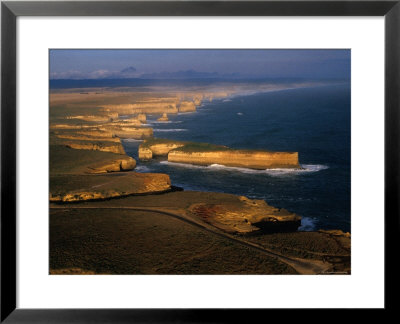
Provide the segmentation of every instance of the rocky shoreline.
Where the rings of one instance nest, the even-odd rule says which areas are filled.
[[[83,219],[77,214],[78,223],[96,222],[98,213],[102,215],[103,219],[109,221],[109,214],[97,211],[98,206],[106,206],[114,208],[136,208],[136,215],[139,209],[151,219],[157,219],[160,223],[149,224],[139,216],[149,233],[152,227],[165,223],[151,213],[158,210],[165,214],[179,215],[179,219],[206,229],[227,239],[229,235],[245,237],[262,237],[270,234],[285,237],[284,233],[296,233],[301,223],[301,216],[286,210],[268,205],[265,201],[252,199],[242,196],[212,192],[186,192],[174,186],[167,174],[134,172],[137,162],[126,154],[121,142],[123,138],[145,139],[139,148],[139,160],[149,160],[159,156],[166,156],[168,161],[201,165],[219,164],[227,166],[257,169],[280,168],[300,168],[298,152],[280,152],[237,150],[225,146],[206,143],[196,143],[153,138],[153,129],[146,126],[146,113],[156,113],[162,115],[158,121],[168,121],[168,114],[195,111],[202,101],[229,95],[223,92],[211,95],[195,93],[150,98],[133,104],[123,103],[112,104],[103,98],[107,102],[94,110],[95,94],[86,98],[88,107],[74,110],[69,105],[82,99],[78,94],[51,96],[50,133],[50,189],[49,196],[52,225],[60,221],[64,229],[74,226],[61,219],[63,214],[52,209],[55,205],[73,209],[77,203],[88,208]],[[97,273],[108,273],[108,268],[79,261],[74,264],[60,261],[56,255],[73,252],[53,247],[50,253],[56,253],[51,260],[53,273],[69,273],[68,269],[78,269],[76,273]],[[282,265],[276,260],[266,267],[255,266],[254,273],[273,271],[277,273],[295,273],[291,266]],[[315,244],[323,244],[323,237],[339,237],[350,246],[350,233],[321,232]],[[108,229],[99,225],[100,233],[112,242],[116,234],[108,234]],[[299,234],[292,239],[300,248],[306,244],[300,241],[306,234]],[[65,237],[54,228],[50,237],[56,241]],[[111,217],[116,223],[126,211],[116,211]],[[90,252],[86,251],[75,255],[77,260],[85,260]],[[204,273],[232,273],[224,270],[208,270]],[[84,237],[70,238],[77,246]],[[128,273],[125,267],[109,273]],[[216,244],[223,250],[224,241],[218,239]],[[126,119],[119,119],[122,113],[133,115]],[[165,237],[176,243],[169,233],[163,233]],[[227,248],[234,261],[236,252]],[[196,232],[200,242],[204,242],[202,235]],[[187,228],[178,222],[174,226]],[[345,265],[346,271],[350,272],[350,265]],[[149,205],[154,211],[146,211]],[[155,273],[170,273],[161,270]],[[140,274],[140,269],[132,272]],[[286,251],[284,247],[280,246],[281,251]],[[189,245],[190,237],[185,241]],[[248,248],[254,243],[248,242]]]

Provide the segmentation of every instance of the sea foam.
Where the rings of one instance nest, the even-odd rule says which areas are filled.
[[[154,129],[153,132],[180,132],[187,131],[187,129]]]
[[[202,166],[190,164],[165,161],[162,161],[159,163],[179,167],[195,169],[201,169],[205,171],[228,171],[244,173],[249,174],[266,174],[274,176],[296,174],[310,173],[317,172],[323,170],[328,169],[328,166],[322,165],[301,165],[301,169],[280,168],[272,169],[258,170],[246,168],[234,167],[230,167],[218,164],[214,164],[207,166]]]
[[[301,222],[301,226],[297,229],[300,231],[311,231],[315,230],[315,220],[311,218],[307,217],[302,217]]]
[[[150,120],[146,121],[148,122],[147,124],[143,124],[141,125],[145,125],[148,126],[146,125],[161,124],[169,124],[180,123],[183,121],[170,121],[172,120],[166,121]]]
[[[134,171],[137,172],[147,172],[151,171],[147,166],[139,165],[135,167]]]

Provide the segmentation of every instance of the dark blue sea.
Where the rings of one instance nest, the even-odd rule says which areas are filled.
[[[137,172],[160,172],[169,174],[173,185],[189,190],[223,192],[246,196],[250,198],[263,199],[269,204],[278,207],[285,208],[302,216],[303,220],[300,230],[339,229],[350,232],[350,176],[351,172],[350,137],[351,115],[350,84],[285,90],[221,99],[202,104],[196,112],[169,116],[170,122],[164,123],[156,122],[157,116],[148,115],[148,122],[154,129],[154,137],[219,144],[239,149],[258,149],[299,152],[299,160],[304,170],[255,170],[236,168],[229,168],[218,165],[204,167],[170,163],[161,159],[141,163],[137,158],[137,151],[140,141],[128,140],[124,141],[126,152],[138,161]]]

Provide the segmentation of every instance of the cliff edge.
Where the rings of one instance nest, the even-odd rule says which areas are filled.
[[[152,138],[143,142],[139,147],[139,160],[149,160],[156,156],[168,156],[168,162],[184,163],[198,165],[207,165],[218,164],[230,167],[237,167],[264,170],[274,168],[292,168],[296,169],[300,168],[298,152],[279,152],[255,150],[239,150],[230,148],[226,146],[206,143],[198,143]]]

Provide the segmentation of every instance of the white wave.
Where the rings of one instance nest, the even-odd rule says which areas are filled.
[[[307,173],[315,172],[326,169],[329,167],[328,166],[322,165],[301,165],[301,169],[280,168],[274,169],[257,170],[253,169],[236,167],[230,167],[218,164],[214,164],[207,166],[202,166],[190,164],[165,161],[161,161],[160,163],[169,165],[173,166],[189,168],[198,169],[202,169],[206,171],[228,171],[239,172],[249,174],[267,174],[273,176],[285,175]]]
[[[173,166],[185,168],[198,169],[207,169],[207,166],[201,166],[189,164],[173,162],[165,161],[161,161],[158,163],[163,164]]]
[[[158,120],[150,121],[150,120],[147,122],[151,122],[145,125],[149,125],[158,124],[162,124],[173,123],[170,121],[156,121]]]
[[[311,218],[307,217],[302,217],[301,222],[301,226],[297,229],[300,231],[311,231],[315,230],[315,220]]]
[[[300,165],[301,169],[280,168],[272,169],[260,170],[263,172],[268,174],[272,176],[291,175],[295,174],[312,173],[327,169],[329,168],[328,166],[324,165],[306,165],[302,164],[304,165]]]
[[[148,120],[149,123],[145,124],[141,124],[147,126],[152,126],[154,124],[169,124],[180,123],[183,121],[166,121]]]
[[[241,115],[240,116],[244,114],[240,112],[238,112],[237,115]]]
[[[226,99],[222,100],[222,102],[231,102],[233,100],[229,99]]]
[[[187,131],[187,129],[155,129],[152,131],[157,132],[178,132]]]
[[[149,172],[150,170],[147,166],[139,165],[135,167],[134,171],[137,172]]]
[[[316,172],[322,170],[328,169],[329,167],[325,165],[319,165],[307,164],[302,164],[301,167],[305,170],[303,171],[310,172]]]

